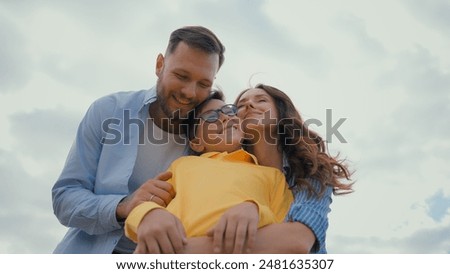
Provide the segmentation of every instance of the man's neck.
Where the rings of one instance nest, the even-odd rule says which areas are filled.
[[[158,101],[154,101],[156,102],[151,103],[149,107],[149,117],[153,119],[154,124],[164,131],[168,132],[172,134],[181,134],[181,120],[179,119],[175,119],[167,117],[167,116],[161,108],[161,107]]]

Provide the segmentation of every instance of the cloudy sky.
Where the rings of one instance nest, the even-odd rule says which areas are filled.
[[[72,1],[14,1],[0,0],[0,179],[2,186],[0,194],[0,253],[51,253],[66,231],[53,214],[51,204],[51,188],[60,173],[80,120],[91,102],[99,97],[116,91],[149,89],[155,82],[154,68],[157,53],[164,52],[170,31],[185,25],[203,25],[213,30],[226,45],[226,60],[215,82],[224,89],[230,102],[244,87],[261,82],[278,87],[290,95],[305,119],[319,119],[323,124],[312,128],[328,138],[330,151],[348,159],[355,174],[355,192],[351,195],[334,197],[327,240],[329,253],[450,253],[450,0],[310,1],[197,0],[189,1]],[[332,126],[342,121],[338,129],[343,138],[332,135]]]

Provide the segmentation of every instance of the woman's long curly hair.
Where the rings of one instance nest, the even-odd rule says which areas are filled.
[[[298,190],[304,189],[308,190],[310,195],[314,194],[322,196],[327,186],[332,186],[334,194],[343,194],[352,192],[352,184],[340,183],[342,179],[350,180],[351,174],[343,160],[339,160],[337,156],[332,158],[328,153],[325,141],[316,133],[308,128],[301,117],[290,98],[282,91],[274,87],[263,84],[259,84],[254,87],[263,90],[273,98],[277,109],[278,115],[277,129],[278,131],[278,147],[286,156],[291,169],[290,175],[295,176],[296,185],[294,187]],[[321,187],[318,194],[313,188],[308,178],[314,178],[321,182]],[[236,104],[244,93],[251,89],[246,89],[239,94],[235,102]]]

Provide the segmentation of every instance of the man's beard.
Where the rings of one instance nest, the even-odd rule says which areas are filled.
[[[187,119],[188,115],[189,112],[182,116],[180,109],[176,109],[175,111],[170,110],[168,105],[167,98],[163,96],[165,95],[164,89],[161,84],[161,80],[159,79],[158,78],[156,87],[157,89],[157,100],[159,104],[161,110],[167,118],[171,120],[172,123]]]

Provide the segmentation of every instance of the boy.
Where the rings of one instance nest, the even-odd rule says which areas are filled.
[[[165,209],[179,218],[183,224],[187,237],[203,236],[214,233],[214,237],[221,237],[225,234],[235,236],[235,245],[243,239],[238,239],[244,233],[244,239],[252,243],[257,228],[273,223],[283,221],[293,199],[282,172],[275,168],[258,165],[256,158],[241,148],[244,135],[240,127],[240,120],[236,117],[237,109],[235,105],[225,104],[220,93],[215,93],[197,108],[197,120],[190,125],[190,148],[201,156],[185,156],[174,161],[169,169],[173,175],[169,182],[173,185],[176,195]],[[149,201],[138,205],[130,214],[126,221],[125,228],[125,235],[136,242],[139,223],[146,214],[152,210],[164,208],[153,202]],[[235,207],[251,204],[256,210],[248,210],[241,214],[238,221],[232,220],[226,213]],[[240,227],[245,224],[244,232]]]

